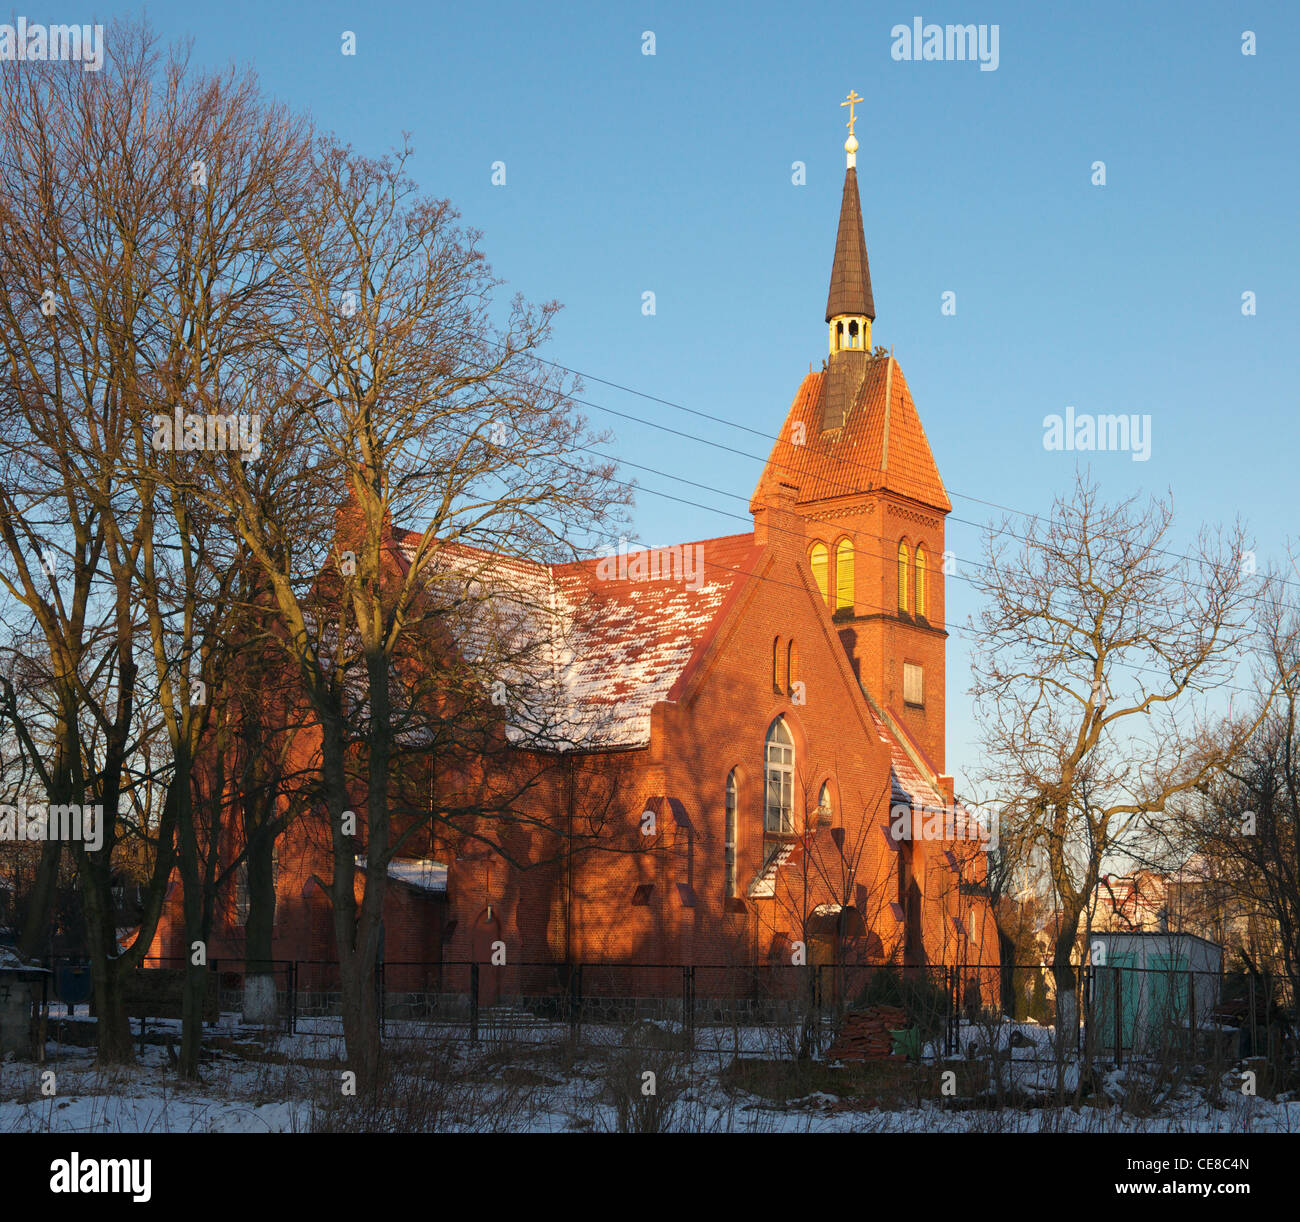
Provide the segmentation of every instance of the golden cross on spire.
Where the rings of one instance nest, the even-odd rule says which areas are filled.
[[[854,125],[856,121],[855,112],[855,104],[863,100],[854,90],[851,90],[846,100],[840,103],[841,106],[848,106],[850,109],[850,118],[847,126],[852,137],[854,134]]]

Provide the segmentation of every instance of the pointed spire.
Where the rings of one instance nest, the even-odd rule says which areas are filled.
[[[863,99],[852,90],[840,105],[849,107],[848,136],[844,146],[846,154],[846,174],[825,320],[828,324],[838,317],[875,319],[874,307],[856,176],[856,155],[859,145],[854,132],[856,120],[855,107]]]
[[[838,316],[862,316],[875,321],[875,312],[855,168],[850,164],[846,170],[837,237],[825,318],[828,323]]]

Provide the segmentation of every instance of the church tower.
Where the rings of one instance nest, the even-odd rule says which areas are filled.
[[[808,565],[820,597],[827,603],[857,675],[870,697],[910,734],[936,776],[945,770],[945,717],[944,518],[952,509],[901,368],[891,352],[872,348],[872,326],[876,319],[856,170],[855,105],[862,100],[852,91],[844,103],[850,110],[845,175],[825,319],[829,329],[829,352],[821,370],[809,373],[800,386],[750,503],[757,514],[794,488],[794,510],[802,524]]]

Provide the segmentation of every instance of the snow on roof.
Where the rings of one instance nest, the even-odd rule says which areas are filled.
[[[945,809],[947,805],[945,798],[915,765],[900,739],[870,701],[867,703],[878,735],[890,749],[891,783],[891,805],[901,803],[910,805],[914,808]]]
[[[448,866],[444,863],[428,859],[394,859],[389,862],[387,872],[389,878],[426,892],[443,893],[447,892]],[[366,870],[367,862],[365,856],[356,856],[355,863],[358,869]]]
[[[26,964],[10,947],[0,946],[0,971],[10,971],[28,973],[41,973],[47,970],[36,964]]]
[[[468,618],[457,635],[462,652],[505,683],[508,733],[514,743],[545,749],[643,746],[649,742],[651,707],[668,697],[733,592],[750,574],[761,549],[745,534],[583,561],[549,565],[457,545],[440,547],[431,565],[431,583],[450,573],[460,578],[483,612]],[[398,532],[409,563],[418,535]],[[645,555],[648,574],[639,576],[630,558]]]

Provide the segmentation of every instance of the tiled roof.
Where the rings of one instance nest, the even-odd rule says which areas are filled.
[[[809,373],[801,384],[754,493],[754,504],[761,503],[779,482],[798,486],[798,505],[878,489],[889,490],[946,513],[952,509],[900,365],[891,357],[863,357],[834,370]],[[845,399],[849,406],[824,419],[825,398],[835,389],[831,381],[855,375],[860,367],[862,379]]]
[[[891,805],[901,803],[910,804],[913,808],[942,809],[946,807],[946,799],[922,773],[913,762],[902,742],[874,707],[868,701],[869,710],[878,735],[890,750],[891,778]]]
[[[682,552],[703,559],[698,572],[684,574],[679,565],[666,576],[636,579],[627,566],[603,564],[599,559],[550,566],[461,547],[439,551],[439,568],[456,571],[474,584],[496,611],[475,619],[493,628],[466,627],[461,646],[474,659],[488,657],[495,647],[503,658],[501,676],[513,693],[527,692],[523,706],[508,700],[511,739],[545,749],[643,746],[649,742],[651,707],[666,699],[708,637],[733,592],[748,578],[761,551],[750,533],[677,545]],[[528,648],[501,649],[497,640],[503,623]],[[508,673],[525,652],[530,660],[527,676]],[[409,552],[415,536],[402,531]]]
[[[874,321],[875,314],[856,174],[856,170],[850,166],[846,172],[826,313],[826,322],[841,314],[864,315]]]

